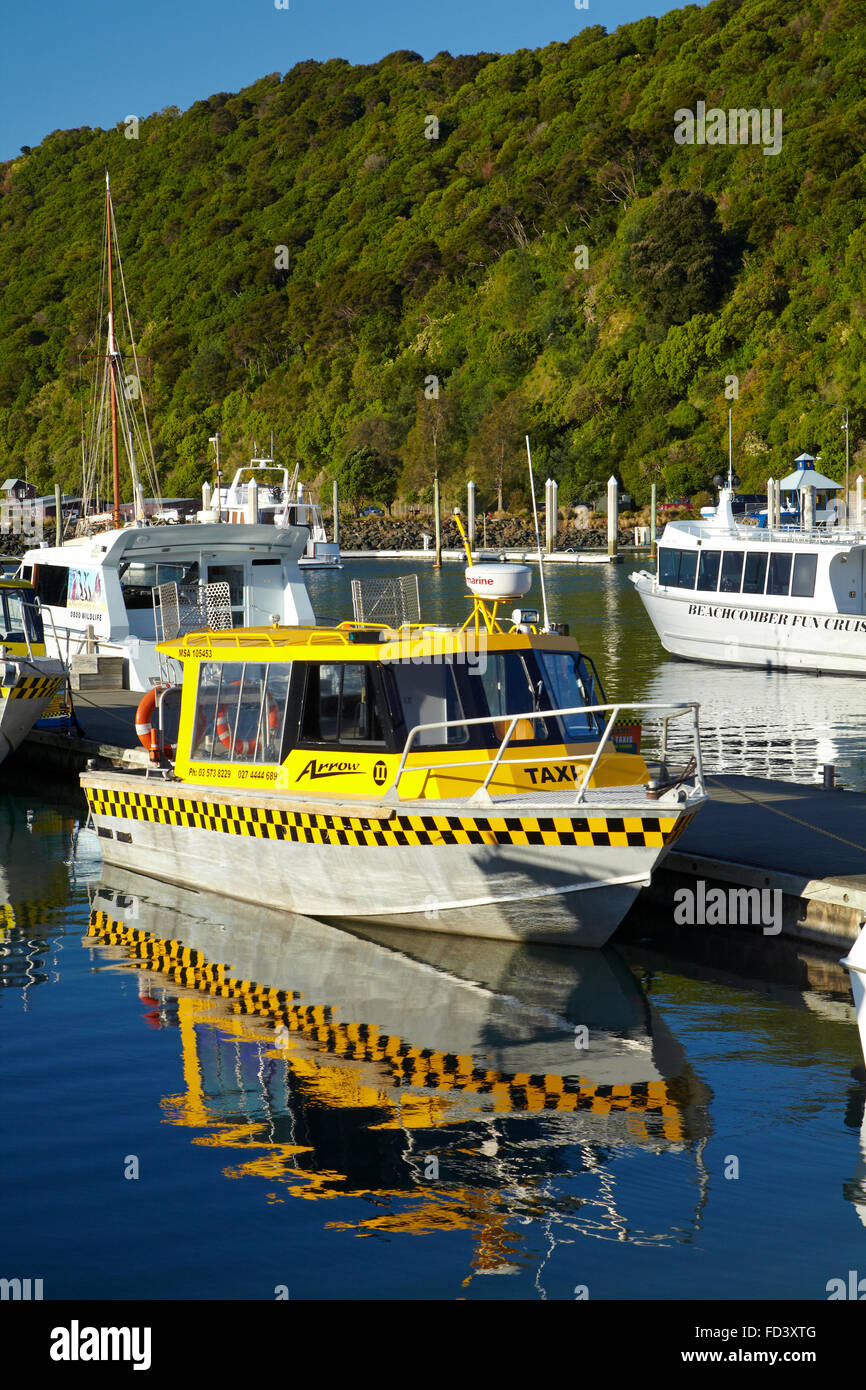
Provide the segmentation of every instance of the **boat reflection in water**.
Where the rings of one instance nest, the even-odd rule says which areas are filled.
[[[866,711],[863,704],[863,677],[831,676],[702,665],[670,658],[652,675],[642,699],[665,701],[675,693],[677,700],[700,702],[701,746],[705,771],[810,783],[821,782],[823,764],[833,764],[847,787],[866,788]],[[672,723],[670,740],[672,752],[686,747]]]
[[[273,1185],[271,1199],[362,1196],[375,1205],[375,1215],[332,1225],[360,1233],[472,1230],[475,1273],[515,1272],[527,1263],[520,1226],[542,1218],[552,1246],[571,1232],[652,1244],[691,1240],[707,1193],[701,1151],[709,1132],[709,1093],[615,951],[576,952],[388,929],[362,935],[166,885],[111,867],[93,896],[88,939],[104,959],[140,970],[140,994],[152,1004],[151,1022],[179,1029],[185,1090],[163,1102],[169,1121],[207,1131],[192,1142],[239,1151],[226,1176],[263,1178]],[[645,1151],[691,1156],[691,1163],[671,1179],[680,1197],[664,1230],[650,1228],[635,1211],[626,1211],[617,1188],[629,1156]]]
[[[0,988],[20,989],[26,992],[49,979],[49,960],[54,940],[65,930],[65,911],[70,897],[70,871],[77,828],[76,815],[59,807],[47,807],[22,796],[4,794],[0,803]]]

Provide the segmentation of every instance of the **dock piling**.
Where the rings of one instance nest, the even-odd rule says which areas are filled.
[[[610,559],[616,558],[618,547],[618,485],[615,477],[611,476],[608,482],[607,493],[607,527],[608,555]]]
[[[547,554],[551,553],[556,549],[558,528],[558,485],[556,480],[549,478],[545,484],[545,543]]]

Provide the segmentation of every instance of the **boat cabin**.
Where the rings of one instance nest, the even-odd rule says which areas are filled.
[[[603,735],[608,717],[589,708],[606,702],[595,667],[570,637],[533,632],[489,633],[481,643],[467,631],[415,627],[392,631],[350,622],[337,628],[260,629],[248,632],[198,633],[160,648],[184,666],[179,724],[166,736],[175,749],[175,775],[182,780],[284,790],[321,798],[378,797],[399,785],[400,798],[463,796],[482,785],[494,761],[499,760],[490,791],[574,789]],[[602,756],[605,785],[634,785],[647,781],[646,764],[636,752],[619,751],[612,740]],[[624,736],[626,748],[636,750],[634,729]]]
[[[157,588],[172,584],[193,604],[205,604],[215,585],[224,585],[229,608],[217,626],[308,623],[316,621],[297,561],[308,540],[306,528],[193,523],[161,527],[135,526],[104,532],[57,547],[46,546],[26,552],[20,570],[21,578],[31,582],[46,617],[47,642],[53,653],[65,659],[95,644],[99,653],[124,656],[126,685],[131,689],[147,689],[160,673],[156,644],[161,636]]]

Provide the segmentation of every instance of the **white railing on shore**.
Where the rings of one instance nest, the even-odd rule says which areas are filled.
[[[562,716],[604,714],[610,715],[598,745],[588,752],[555,756],[528,756],[521,750],[520,763],[532,765],[568,762],[589,762],[575,798],[575,804],[583,804],[591,780],[618,720],[624,711],[649,712],[661,721],[662,727],[660,758],[662,765],[666,760],[669,722],[691,713],[695,765],[693,787],[698,794],[705,795],[698,716],[699,705],[695,702],[618,702],[620,703],[532,711],[511,715],[496,715],[419,724],[411,729],[406,739],[395,779],[390,794],[396,798],[400,782],[405,772],[445,772],[457,776],[470,767],[487,766],[488,770],[481,786],[466,796],[466,800],[489,797],[488,789],[520,721],[553,720]],[[413,764],[407,767],[407,759],[417,734],[431,730],[500,724],[507,719],[511,721],[492,762],[485,758],[456,762],[452,760],[423,765]]]

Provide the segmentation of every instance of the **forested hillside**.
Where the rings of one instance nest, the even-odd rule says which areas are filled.
[[[599,25],[538,51],[456,57],[395,52],[372,66],[307,62],[267,76],[238,94],[216,93],[182,113],[174,107],[112,130],[60,130],[0,169],[0,470],[38,483],[80,489],[81,421],[96,325],[105,169],[109,172],[163,491],[188,495],[212,472],[207,439],[219,428],[227,471],[273,432],[278,460],[302,460],[303,477],[336,468],[351,493],[381,500],[422,497],[437,466],[447,504],[473,475],[485,506],[517,498],[524,476],[523,430],[530,430],[539,474],[557,475],[569,499],[595,494],[612,471],[641,502],[655,480],[671,496],[705,487],[723,460],[733,376],[736,466],[747,490],[788,469],[793,456],[807,447],[831,474],[844,466],[843,406],[851,410],[851,458],[866,472],[866,229],[866,9],[862,0],[714,0],[607,32]],[[678,113],[699,104],[781,113],[780,143],[677,143]]]

